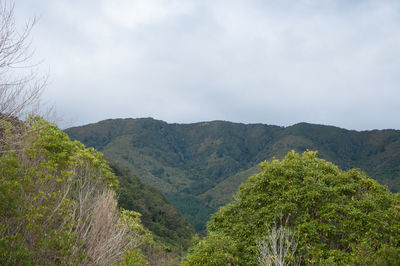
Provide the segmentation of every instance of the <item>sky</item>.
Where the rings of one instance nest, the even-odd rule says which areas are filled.
[[[301,122],[330,125],[357,130],[400,128],[400,1],[395,0],[148,0],[15,0],[16,22],[20,24],[35,16],[39,20],[31,32],[32,47],[36,50],[34,59],[41,62],[40,71],[50,76],[43,98],[54,106],[58,115],[71,126],[91,123],[110,118],[128,118],[151,117],[173,123],[188,123],[215,120],[223,120],[246,123],[259,123],[288,126]]]

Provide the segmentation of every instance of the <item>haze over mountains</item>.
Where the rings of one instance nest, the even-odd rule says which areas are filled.
[[[339,165],[342,169],[359,168],[382,184],[386,185],[394,192],[400,191],[400,130],[352,131],[336,127],[301,123],[288,127],[283,127],[261,124],[245,124],[217,121],[188,124],[171,124],[150,118],[139,119],[111,119],[92,124],[67,129],[66,132],[72,139],[81,141],[87,146],[93,147],[104,153],[107,158],[117,161],[122,165],[128,168],[145,183],[154,186],[163,192],[166,197],[189,221],[198,230],[203,230],[210,215],[221,205],[229,202],[241,183],[258,171],[258,163],[274,158],[281,158],[290,150],[301,152],[308,150],[317,150],[320,157]]]

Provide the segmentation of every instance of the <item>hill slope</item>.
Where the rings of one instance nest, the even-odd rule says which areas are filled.
[[[191,239],[194,233],[193,229],[165,198],[159,190],[143,183],[126,168],[119,166],[119,164],[114,162],[109,162],[110,167],[119,181],[119,186],[117,191],[118,199],[118,205],[124,209],[137,211],[142,215],[141,220],[145,227],[149,229],[155,235],[156,239],[161,241],[165,245],[172,249],[180,251],[187,248],[191,244]]]
[[[301,123],[288,127],[282,127],[259,124],[244,124],[218,121],[189,124],[171,124],[149,118],[141,119],[123,119],[105,120],[97,123],[65,130],[72,139],[76,139],[103,152],[107,158],[117,161],[128,168],[145,183],[157,187],[177,209],[187,217],[197,230],[202,230],[211,213],[215,211],[219,205],[226,203],[246,176],[257,171],[257,163],[274,157],[281,158],[291,149],[301,152],[308,149],[319,151],[319,156],[338,165],[343,169],[359,168],[383,184],[388,185],[392,191],[400,191],[400,131],[396,130],[351,131],[335,127]]]

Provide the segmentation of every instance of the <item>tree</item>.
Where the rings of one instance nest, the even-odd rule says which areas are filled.
[[[31,112],[37,107],[45,82],[46,78],[39,78],[35,65],[32,61],[33,52],[30,48],[29,35],[36,21],[35,19],[28,21],[22,29],[18,30],[14,17],[14,3],[6,0],[1,0],[0,3],[0,113],[12,117],[19,117]]]
[[[15,264],[30,265],[74,264],[93,265],[107,265],[119,262],[127,251],[135,251],[150,240],[150,234],[140,223],[139,214],[133,211],[120,211],[117,206],[117,202],[114,191],[118,184],[102,154],[91,148],[85,148],[82,143],[70,141],[67,135],[55,126],[38,117],[32,117],[23,123],[29,133],[22,134],[21,140],[18,144],[22,149],[12,149],[0,157],[0,264],[11,265]]]
[[[237,265],[239,252],[236,244],[231,237],[220,233],[216,233],[210,232],[207,238],[202,240],[196,239],[194,241],[194,248],[189,251],[189,255],[185,258],[181,265],[183,266],[200,265]]]
[[[260,164],[261,172],[251,177],[242,185],[233,202],[219,209],[208,224],[209,236],[202,240],[206,242],[214,241],[216,234],[231,238],[239,253],[239,265],[257,265],[260,254],[260,247],[256,245],[269,234],[265,226],[271,226],[282,217],[288,217],[287,227],[297,238],[297,248],[294,254],[296,262],[300,260],[303,264],[362,265],[391,265],[400,263],[400,197],[367,176],[359,170],[355,169],[344,172],[334,165],[317,157],[317,153],[308,151],[300,155],[292,151],[281,161],[264,162]],[[204,253],[202,249],[196,247],[188,257],[213,257],[215,252]]]
[[[37,113],[39,109],[40,98],[47,79],[39,77],[37,70],[37,64],[32,62],[33,51],[30,47],[29,37],[32,29],[36,22],[35,18],[26,22],[25,26],[20,29],[17,28],[14,16],[14,2],[6,0],[0,0],[0,148],[0,155],[10,151],[6,148],[9,144],[16,144],[22,141],[21,137],[26,127],[17,120],[25,117],[29,114]],[[19,146],[13,145],[13,149]]]
[[[134,211],[120,210],[117,206],[115,192],[118,182],[101,154],[92,148],[85,148],[83,144],[71,141],[57,126],[46,121],[39,117],[32,116],[38,106],[45,79],[38,78],[35,65],[31,63],[32,55],[28,38],[35,21],[29,21],[21,30],[17,29],[14,17],[14,4],[6,0],[0,0],[0,265],[51,265],[55,264],[70,265],[109,265],[123,262],[123,260],[145,262],[139,248],[152,241],[150,232],[141,225],[140,214]]]

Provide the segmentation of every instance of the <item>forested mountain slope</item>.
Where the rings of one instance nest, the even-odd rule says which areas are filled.
[[[119,166],[119,164],[114,162],[109,162],[112,171],[119,181],[119,186],[117,190],[118,205],[124,209],[138,211],[141,215],[141,220],[145,227],[149,229],[154,234],[155,238],[165,245],[168,250],[181,251],[189,247],[194,231],[193,229],[165,198],[161,192],[157,189],[141,182],[139,178],[131,174],[129,169]]]
[[[343,169],[359,168],[394,191],[400,191],[400,130],[351,131],[335,127],[301,123],[288,127],[282,127],[260,124],[244,124],[218,121],[189,124],[171,124],[149,118],[141,119],[122,119],[106,120],[93,124],[67,129],[66,131],[72,139],[76,139],[103,152],[107,158],[114,160],[127,167],[144,182],[160,189],[171,203],[199,230],[204,229],[204,224],[219,205],[226,203],[237,189],[238,185],[250,175],[256,172],[258,163],[275,157],[282,158],[288,151],[293,149],[299,152],[309,149],[319,151],[319,156],[338,165]]]

